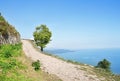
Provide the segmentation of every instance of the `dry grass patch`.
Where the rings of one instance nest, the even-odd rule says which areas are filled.
[[[26,69],[23,70],[19,70],[20,73],[27,76],[34,81],[63,81],[57,77],[58,76],[52,75],[51,75],[41,70],[37,71],[36,72],[32,66],[32,62],[34,62],[29,58],[27,58],[24,54],[24,53],[20,56],[22,57],[17,57],[17,59],[21,62],[23,62],[21,63],[26,66],[24,68]]]

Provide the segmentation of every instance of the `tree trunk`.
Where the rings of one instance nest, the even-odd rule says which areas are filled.
[[[41,50],[43,53],[43,47],[41,45]]]

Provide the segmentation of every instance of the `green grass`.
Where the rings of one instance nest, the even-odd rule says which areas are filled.
[[[0,48],[0,81],[18,81],[16,80],[25,81],[32,81],[26,77],[26,76],[19,73],[18,70],[21,69],[21,70],[24,69],[25,66],[24,65],[23,66],[21,62],[16,59],[16,57],[20,56],[22,51],[21,44],[9,45],[11,44],[7,45],[1,45]]]
[[[17,44],[13,45],[8,44],[4,45],[1,45],[0,48],[0,81],[61,81],[57,76],[53,75],[51,75],[41,70],[37,71],[36,72],[32,66],[32,62],[34,61],[32,61],[24,55],[24,52],[22,50],[22,44]]]

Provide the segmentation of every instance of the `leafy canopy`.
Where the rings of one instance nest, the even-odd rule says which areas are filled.
[[[111,64],[108,60],[104,59],[102,61],[98,62],[98,63],[97,67],[102,68],[109,71],[110,70],[110,66]]]
[[[52,33],[51,33],[46,25],[41,25],[37,27],[36,26],[36,31],[33,33],[34,39],[38,47],[39,45],[41,47],[41,51],[43,51],[43,48],[49,43],[51,39],[50,39],[52,35]]]

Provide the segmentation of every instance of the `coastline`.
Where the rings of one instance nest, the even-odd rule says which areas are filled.
[[[80,63],[89,65],[96,66],[100,60],[101,61],[102,59],[106,59],[111,63],[110,68],[111,72],[114,72],[112,73],[119,75],[120,73],[120,68],[119,70],[120,66],[120,65],[119,61],[120,57],[119,53],[120,55],[120,50],[118,49],[96,49],[98,50],[94,49],[90,50],[91,49],[87,50],[89,49],[83,50],[78,50],[73,52],[69,52],[69,51],[64,53],[60,53],[53,49],[52,51],[48,49],[44,51],[51,54],[54,56],[54,55],[65,59],[67,60],[71,60],[75,62],[75,61]]]
[[[75,81],[73,80],[80,81],[102,81],[111,80],[111,79],[115,81],[118,81],[120,78],[120,77],[109,72],[106,72],[105,70],[97,68],[95,68],[85,64],[76,64],[76,61],[75,64],[70,61],[66,62],[68,61],[61,60],[61,58],[59,59],[49,55],[43,54],[41,51],[40,53],[39,49],[33,44],[34,43],[27,40],[23,41],[27,43],[27,45],[31,44],[32,45],[28,47],[29,49],[29,47],[33,48],[30,50],[26,52],[29,54],[28,56],[32,55],[31,51],[30,53],[29,51],[36,50],[36,54],[33,54],[34,56],[29,57],[34,60],[39,59],[40,61],[41,63],[42,61],[42,69],[47,72],[51,74],[55,74],[56,75],[64,81]],[[31,47],[32,46],[35,46],[33,47],[35,48]],[[76,74],[73,74],[74,73]]]

